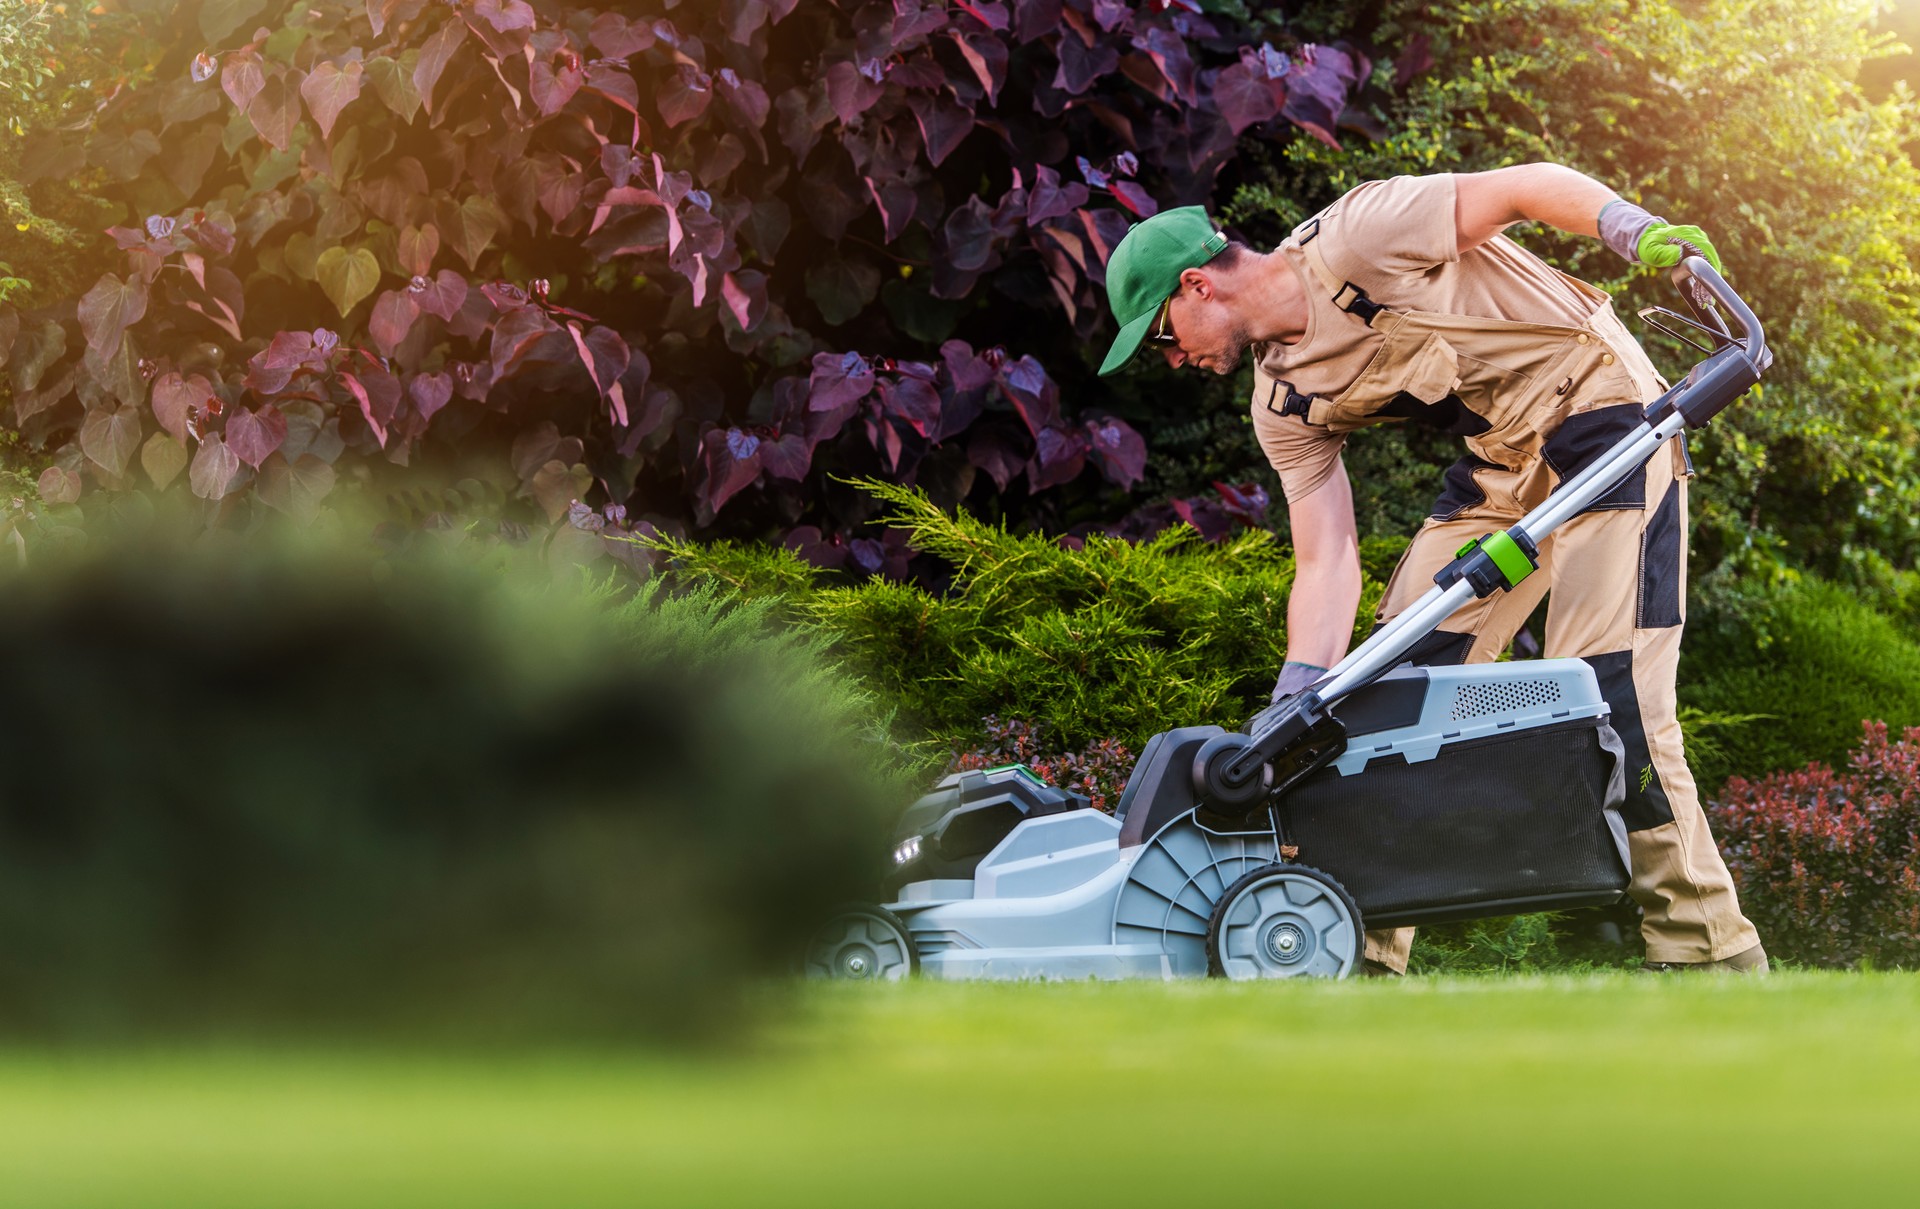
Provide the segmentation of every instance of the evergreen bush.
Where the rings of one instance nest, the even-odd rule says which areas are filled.
[[[1920,644],[1910,626],[1879,613],[1844,587],[1812,578],[1742,591],[1728,606],[1690,621],[1679,673],[1679,696],[1684,705],[1712,713],[1761,717],[1716,731],[1717,760],[1701,761],[1695,771],[1704,787],[1731,773],[1752,777],[1817,761],[1837,764],[1845,758],[1863,718],[1880,718],[1897,727],[1920,724]]]
[[[503,575],[499,560],[264,548],[259,542],[178,543],[155,531],[0,578],[0,661],[9,671],[0,717],[9,787],[0,804],[0,1021],[10,1036],[367,1033],[448,1039],[618,1037],[711,1028],[736,1015],[744,978],[786,969],[820,914],[869,885],[892,814],[912,789],[878,772],[892,762],[867,696],[822,660],[818,640],[770,629],[767,604],[730,607],[714,592],[671,598],[657,586],[626,597]]]
[[[848,585],[811,566],[791,550],[727,543],[659,542],[680,574],[736,588],[750,597],[778,599],[785,613],[831,636],[839,653],[899,711],[902,723],[945,748],[976,745],[982,716],[993,714],[1037,723],[1063,751],[1112,738],[1138,752],[1150,736],[1171,727],[1212,723],[1235,728],[1266,702],[1286,651],[1285,609],[1293,574],[1292,558],[1269,533],[1252,529],[1215,545],[1182,524],[1140,543],[1097,534],[1069,543],[1037,534],[1016,534],[961,512],[945,513],[920,491],[871,481],[865,488],[891,507],[888,522],[905,532],[907,544],[944,568],[951,581],[945,592],[874,578]],[[1402,541],[1369,541],[1362,552],[1367,574],[1356,638],[1362,637]]]

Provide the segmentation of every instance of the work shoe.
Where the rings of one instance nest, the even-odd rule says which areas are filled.
[[[1717,961],[1684,963],[1647,961],[1639,968],[1644,972],[1707,972],[1764,975],[1769,974],[1769,964],[1762,945],[1757,943],[1745,951]]]

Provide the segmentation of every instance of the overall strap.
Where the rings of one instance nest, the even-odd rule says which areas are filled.
[[[1373,326],[1375,317],[1387,309],[1385,305],[1372,301],[1365,290],[1336,276],[1327,264],[1315,242],[1320,232],[1321,219],[1317,215],[1295,231],[1296,243],[1302,250],[1313,274],[1328,292],[1335,307],[1359,318],[1369,326]]]

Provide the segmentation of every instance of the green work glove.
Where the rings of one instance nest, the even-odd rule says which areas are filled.
[[[1717,272],[1724,272],[1717,252],[1703,230],[1697,226],[1654,221],[1640,236],[1635,247],[1637,258],[1643,264],[1661,268],[1677,266],[1688,252],[1677,240],[1692,244],[1709,262]]]

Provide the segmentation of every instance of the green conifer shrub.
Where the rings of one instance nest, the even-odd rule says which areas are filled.
[[[947,748],[974,746],[988,713],[1038,724],[1062,752],[1112,738],[1138,751],[1149,737],[1170,727],[1211,723],[1235,728],[1266,701],[1286,651],[1285,609],[1294,571],[1291,554],[1264,531],[1249,530],[1218,545],[1179,525],[1144,543],[1092,534],[1078,541],[1011,532],[963,513],[946,514],[919,491],[871,481],[865,488],[891,506],[889,522],[906,532],[908,545],[952,574],[946,592],[874,578],[848,584],[812,567],[789,549],[726,543],[659,542],[681,576],[727,585],[750,597],[778,599],[785,614],[831,635],[837,651],[898,711],[903,726]],[[1363,636],[1403,540],[1369,541],[1362,552],[1367,577],[1355,639]]]

